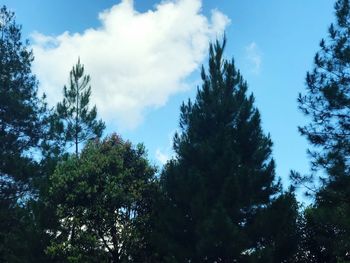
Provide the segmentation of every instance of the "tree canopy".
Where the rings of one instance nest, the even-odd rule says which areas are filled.
[[[60,225],[54,234],[52,242],[47,251],[58,261],[62,260],[70,262],[130,262],[144,262],[144,259],[138,259],[142,252],[146,253],[147,241],[140,234],[148,230],[141,227],[148,220],[150,204],[146,201],[151,192],[156,190],[155,178],[154,176],[155,170],[147,161],[144,148],[141,144],[134,148],[129,142],[124,142],[118,135],[113,135],[103,140],[91,141],[83,150],[79,157],[73,156],[58,165],[51,179],[50,193],[51,201],[56,207],[56,214],[59,219]]]
[[[37,175],[38,164],[33,157],[34,153],[38,150],[38,146],[43,134],[42,121],[45,105],[37,95],[37,81],[31,70],[31,65],[33,61],[33,55],[26,41],[22,41],[21,26],[16,23],[14,14],[4,6],[0,8],[0,245],[0,262],[24,262],[33,256],[31,244],[28,238],[33,237],[31,216],[28,211],[22,208],[26,200],[33,190],[32,183]],[[24,250],[24,255],[17,255],[20,250]]]
[[[310,142],[311,173],[291,173],[294,185],[305,185],[314,198],[312,203],[304,208],[297,201],[293,186],[283,188],[275,169],[272,138],[262,129],[261,116],[246,82],[233,61],[224,58],[226,38],[221,42],[217,40],[209,45],[208,66],[201,69],[202,86],[198,87],[195,99],[183,103],[180,108],[179,130],[173,138],[174,157],[158,170],[148,158],[144,144],[135,145],[114,133],[102,138],[105,123],[97,117],[97,107],[89,105],[92,94],[90,79],[79,59],[70,72],[68,85],[63,87],[63,100],[50,109],[47,105],[45,96],[38,98],[38,82],[31,70],[34,57],[27,41],[22,41],[21,26],[16,23],[14,13],[4,6],[0,8],[0,262],[147,262],[204,262],[339,263],[350,262],[350,110],[350,0],[337,0],[335,4],[336,22],[329,27],[328,37],[320,41],[320,50],[315,54],[313,70],[306,74],[306,91],[298,96],[298,107],[310,122],[298,129]]]
[[[177,156],[167,164],[161,178],[161,185],[165,197],[162,221],[166,246],[164,252],[169,262],[244,262],[255,257],[259,258],[270,245],[263,233],[255,232],[255,227],[263,228],[270,224],[261,225],[263,216],[280,190],[279,180],[275,177],[275,165],[271,155],[272,151],[271,138],[263,133],[260,122],[260,113],[254,106],[254,95],[247,96],[247,85],[232,61],[224,60],[223,55],[226,39],[222,43],[216,42],[210,45],[208,74],[202,67],[202,88],[198,88],[196,100],[183,103],[181,107],[180,125],[181,131],[174,136],[174,149]]]
[[[314,57],[314,69],[306,75],[306,93],[298,97],[299,107],[306,116],[310,118],[309,124],[299,128],[301,134],[309,140],[313,148],[309,151],[312,159],[312,176],[302,176],[296,173],[293,174],[293,179],[299,184],[313,183],[315,187],[311,189],[316,201],[305,212],[304,245],[305,253],[310,255],[309,260],[316,262],[348,262],[350,258],[350,223],[349,219],[350,213],[350,179],[349,175],[350,169],[349,159],[350,155],[350,121],[349,117],[350,95],[350,40],[349,36],[350,28],[350,4],[348,0],[339,0],[335,2],[336,23],[330,25],[327,39],[322,39],[320,43],[320,49]],[[320,174],[321,180],[313,177]]]

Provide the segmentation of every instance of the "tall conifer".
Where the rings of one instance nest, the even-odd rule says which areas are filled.
[[[160,227],[166,241],[162,242],[166,260],[170,262],[241,262],[261,258],[270,244],[265,234],[256,230],[257,220],[263,217],[279,190],[279,184],[275,176],[275,164],[271,154],[272,143],[270,137],[263,133],[259,111],[255,108],[253,95],[247,96],[247,84],[232,62],[222,58],[226,41],[221,42],[210,45],[209,64],[208,72],[202,67],[202,88],[198,89],[195,102],[190,101],[181,105],[180,127],[181,131],[174,136],[174,149],[177,156],[167,164],[161,176],[161,182],[165,197],[162,209]],[[271,227],[266,219],[266,224],[258,227]]]
[[[305,254],[309,254],[315,262],[348,262],[350,258],[350,175],[350,83],[350,5],[349,0],[339,0],[335,2],[336,23],[330,25],[328,32],[328,38],[320,40],[320,49],[314,57],[314,69],[306,75],[306,94],[300,94],[298,99],[299,107],[306,116],[310,118],[310,124],[300,128],[301,134],[305,136],[312,145],[311,156],[313,170],[310,176],[302,176],[296,173],[291,174],[296,183],[314,183],[312,191],[315,197],[315,203],[305,211]]]
[[[38,152],[38,146],[43,134],[42,123],[45,106],[37,95],[37,81],[30,68],[34,58],[27,41],[22,41],[21,26],[16,23],[15,14],[3,5],[0,9],[0,262],[30,262],[34,256],[39,263],[44,251],[38,251],[37,229],[29,209],[23,207],[33,192],[33,182],[39,174],[38,163],[33,159],[33,154]]]
[[[78,155],[80,143],[85,142],[90,139],[101,136],[105,126],[104,122],[101,120],[97,120],[97,110],[96,105],[89,109],[90,96],[91,96],[90,76],[84,74],[84,66],[81,64],[79,59],[76,65],[72,69],[70,73],[70,86],[64,86],[63,92],[64,94],[64,98],[62,102],[58,103],[56,108],[57,112],[56,114],[58,122],[56,122],[54,127],[58,129],[58,132],[63,133],[63,137],[65,142],[73,144],[75,147],[75,154]]]

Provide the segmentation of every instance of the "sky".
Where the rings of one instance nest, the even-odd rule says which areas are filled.
[[[92,103],[97,105],[99,115],[107,124],[106,134],[116,132],[134,143],[144,143],[148,151],[149,160],[160,167],[172,156],[172,136],[179,126],[179,110],[181,103],[195,97],[197,86],[201,86],[199,70],[202,64],[206,67],[209,42],[222,37],[224,31],[228,41],[225,53],[227,59],[234,58],[235,64],[241,71],[256,99],[255,105],[261,112],[263,130],[271,136],[273,143],[273,156],[277,163],[276,174],[281,177],[285,187],[289,184],[288,178],[291,169],[305,173],[309,172],[309,160],[306,153],[309,144],[299,135],[297,127],[308,122],[297,108],[297,97],[299,92],[305,92],[305,72],[312,69],[314,56],[321,38],[327,37],[327,28],[334,19],[333,0],[216,0],[171,0],[163,1],[143,0],[125,1],[107,0],[29,0],[2,0],[3,4],[16,13],[16,22],[22,25],[23,38],[28,38],[35,57],[32,69],[39,81],[39,90],[47,94],[49,103],[53,105],[62,98],[62,87],[67,83],[70,69],[80,58],[92,80]]]

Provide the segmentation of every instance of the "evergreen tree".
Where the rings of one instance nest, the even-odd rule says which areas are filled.
[[[37,82],[34,75],[31,72],[31,64],[33,60],[33,56],[32,51],[28,50],[27,43],[23,43],[21,39],[21,27],[15,23],[14,14],[4,6],[0,10],[0,94],[0,172],[2,185],[13,180],[26,181],[30,176],[32,161],[28,156],[28,151],[38,146],[38,142],[42,133],[40,120],[41,106],[41,102],[37,95]],[[3,180],[5,177],[11,177],[11,180]],[[28,169],[22,168],[29,165]]]
[[[38,145],[43,134],[42,125],[42,119],[46,109],[41,99],[37,95],[37,82],[35,77],[31,72],[31,65],[34,58],[32,52],[28,47],[28,42],[23,42],[21,34],[21,26],[16,23],[14,14],[4,6],[0,8],[0,262],[41,262],[43,251],[36,247],[40,243],[36,237],[40,236],[30,210],[27,206],[26,201],[33,193],[33,182],[39,173],[38,163],[32,159],[33,153],[39,152]]]
[[[57,231],[60,226],[59,219],[55,213],[56,208],[51,199],[49,192],[50,182],[50,178],[59,162],[66,161],[69,157],[69,151],[67,146],[75,145],[75,153],[78,157],[79,145],[91,139],[101,136],[106,125],[100,120],[96,120],[97,114],[96,105],[89,110],[89,102],[91,94],[91,88],[89,85],[90,77],[84,74],[84,66],[80,64],[80,59],[73,68],[70,73],[70,86],[63,89],[64,97],[63,101],[57,104],[57,106],[46,113],[44,120],[45,124],[45,133],[41,144],[42,154],[42,158],[40,164],[40,180],[35,181],[38,191],[38,196],[35,202],[31,202],[31,206],[34,212],[37,223],[44,232],[48,229]],[[46,235],[42,240],[47,241],[50,237]]]
[[[44,134],[40,145],[42,157],[40,163],[40,171],[38,179],[34,182],[37,190],[36,201],[32,200],[29,204],[32,210],[33,218],[35,218],[37,226],[41,231],[42,251],[47,247],[51,237],[48,235],[47,228],[54,232],[59,230],[60,224],[59,219],[55,212],[56,208],[51,199],[49,192],[50,178],[59,162],[66,161],[69,155],[67,146],[75,145],[75,154],[78,155],[79,149],[79,145],[95,137],[100,137],[105,127],[104,123],[100,120],[96,120],[97,113],[96,106],[89,110],[89,101],[91,93],[91,88],[89,85],[90,77],[84,74],[84,68],[79,59],[77,64],[70,73],[70,88],[64,87],[64,97],[63,101],[57,104],[56,108],[47,111],[43,119]]]
[[[315,65],[313,71],[307,73],[306,80],[306,85],[307,93],[303,95],[299,93],[299,107],[306,116],[311,118],[309,125],[299,128],[302,135],[306,136],[310,143],[316,147],[315,151],[311,151],[313,168],[324,168],[326,172],[330,172],[337,167],[341,169],[341,162],[345,164],[345,169],[348,169],[348,162],[347,158],[350,152],[349,138],[350,130],[349,110],[350,100],[349,96],[350,92],[350,74],[348,69],[350,65],[350,40],[349,36],[350,24],[349,0],[338,0],[335,5],[337,20],[336,25],[332,24],[329,28],[329,36],[327,40],[322,39],[320,43],[320,51],[316,53],[314,60]]]
[[[305,136],[314,148],[310,152],[312,159],[312,174],[308,176],[302,176],[296,173],[291,174],[296,183],[313,183],[316,187],[310,188],[315,194],[315,202],[305,213],[305,243],[306,253],[310,254],[320,262],[344,262],[350,259],[350,175],[350,165],[349,161],[350,153],[350,58],[350,4],[348,0],[337,0],[335,6],[337,22],[329,27],[329,34],[326,40],[322,39],[320,43],[320,51],[316,53],[314,60],[314,68],[312,72],[308,72],[306,78],[306,94],[298,97],[299,107],[306,116],[312,118],[308,126],[300,127],[301,134]],[[319,182],[315,176],[319,174],[320,169],[322,176]]]
[[[97,114],[97,110],[95,105],[90,111],[89,106],[89,102],[91,94],[91,86],[89,86],[90,76],[84,74],[84,66],[81,64],[79,59],[77,64],[73,68],[70,73],[70,83],[69,87],[65,86],[63,91],[64,95],[63,101],[57,104],[56,111],[56,117],[52,120],[51,124],[56,134],[63,134],[64,142],[71,143],[75,146],[75,152],[77,156],[79,152],[79,144],[93,138],[101,136],[105,126],[104,122],[101,120],[96,120]]]
[[[159,222],[160,242],[158,246],[165,262],[252,262],[256,261],[269,262],[262,259],[269,249],[274,238],[268,239],[265,233],[257,232],[257,220],[265,219],[266,224],[260,223],[259,228],[272,227],[264,215],[272,206],[273,197],[279,192],[279,184],[275,177],[275,165],[271,155],[272,140],[262,132],[259,111],[255,108],[253,95],[247,96],[247,85],[232,61],[223,60],[223,53],[226,41],[221,44],[217,41],[214,45],[210,45],[209,70],[207,74],[203,67],[201,75],[203,81],[202,88],[198,89],[195,102],[189,101],[181,106],[180,127],[182,131],[174,136],[174,149],[177,156],[167,164],[161,176],[161,185],[165,196],[160,209]],[[281,199],[282,206],[287,208],[287,203]],[[276,222],[276,226],[281,222]]]

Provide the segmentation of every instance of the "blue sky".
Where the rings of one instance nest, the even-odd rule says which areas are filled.
[[[133,6],[129,0],[124,2],[108,0],[99,1],[35,0],[6,0],[2,2],[16,13],[17,22],[23,25],[23,34],[33,45],[35,56],[34,71],[52,103],[60,97],[62,85],[67,82],[69,71],[79,55],[95,83],[92,87],[93,96],[106,121],[108,133],[115,131],[135,143],[142,142],[146,145],[150,159],[159,166],[163,160],[171,155],[171,136],[178,127],[180,102],[194,97],[199,80],[198,68],[202,63],[206,66],[207,42],[225,31],[228,39],[226,58],[234,57],[237,66],[241,71],[256,99],[256,105],[261,112],[264,131],[270,133],[274,143],[273,154],[277,164],[277,173],[287,186],[289,171],[293,169],[303,172],[309,171],[309,162],[306,154],[307,142],[298,134],[297,127],[306,121],[297,108],[296,98],[305,88],[304,82],[306,71],[312,69],[313,58],[321,38],[326,37],[328,25],[334,20],[333,0],[244,0],[219,0],[215,1],[203,0],[157,1],[135,0]],[[161,52],[155,54],[151,52],[155,48]],[[105,10],[103,18],[98,18],[100,13]],[[114,70],[107,74],[101,69]],[[119,93],[113,97],[109,92]],[[123,36],[123,41],[117,36]]]

